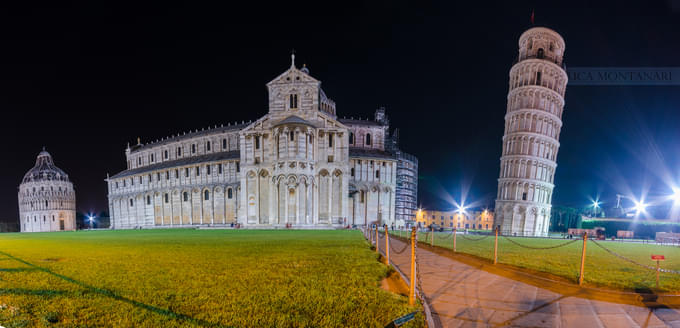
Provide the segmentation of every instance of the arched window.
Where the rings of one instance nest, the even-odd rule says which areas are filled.
[[[45,201],[45,207],[46,207],[50,206],[48,205],[48,201]]]
[[[200,167],[196,167],[196,176],[200,176]]]
[[[186,202],[188,201],[188,194],[189,193],[185,192],[183,194],[183,201]]]
[[[211,174],[211,167],[212,166],[208,165],[206,167],[206,174],[209,175]]]
[[[150,205],[151,204],[151,200],[150,196],[145,197],[147,198],[146,201],[147,201],[147,205]]]
[[[537,52],[537,58],[539,59],[543,59],[544,57],[544,52],[543,48],[539,48]]]
[[[164,196],[164,201],[166,204],[169,203],[169,194],[165,193]]]
[[[536,73],[536,85],[541,85],[541,73],[540,71]]]
[[[207,190],[205,191],[204,192],[204,200],[208,201],[210,197],[210,194],[208,190]]]
[[[228,199],[232,199],[233,195],[232,189],[230,187],[227,192],[228,195]]]
[[[211,143],[209,140],[206,144],[206,149],[207,151],[211,151]]]
[[[260,138],[259,136],[255,136],[255,149],[259,149],[260,147]]]
[[[365,145],[370,146],[371,144],[371,136],[370,134],[366,134],[365,141]]]
[[[185,168],[185,177],[189,177],[189,168]]]
[[[164,153],[164,158],[167,159],[169,158],[169,155],[167,150],[165,150]]]
[[[226,139],[222,139],[222,149],[225,150],[227,149],[227,139],[225,138]]]
[[[329,149],[331,147],[333,147],[333,134],[329,134],[328,137],[328,145]]]
[[[177,147],[177,157],[181,157],[182,155],[182,149],[181,147]]]
[[[355,175],[355,168],[351,168],[351,176],[354,177]]]
[[[294,141],[295,136],[295,132],[294,131],[290,131],[289,134],[290,141]]]
[[[380,177],[380,170],[376,170],[375,175],[376,179],[379,179]]]
[[[298,107],[298,95],[296,94],[291,94],[289,98],[290,102],[290,109],[297,109]]]
[[[196,145],[194,144],[192,144],[191,147],[192,154],[195,153],[196,153]]]
[[[351,131],[349,134],[349,144],[354,144],[354,135]]]
[[[133,199],[130,199],[129,201],[130,207],[133,207],[134,206],[134,202]]]

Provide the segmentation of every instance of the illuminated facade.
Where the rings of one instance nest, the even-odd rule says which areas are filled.
[[[376,221],[392,225],[403,225],[396,216],[396,197],[399,193],[396,139],[389,131],[389,121],[384,108],[377,109],[373,120],[341,119],[336,116],[336,105],[321,88],[321,82],[312,77],[306,67],[296,68],[293,57],[291,67],[267,84],[269,105],[269,113],[253,122],[223,126],[174,136],[152,143],[135,145],[126,149],[127,169],[107,179],[112,228],[218,226],[238,223],[245,227],[335,228],[353,224],[362,225]]]
[[[499,178],[495,211],[496,217],[495,225],[500,227],[502,234],[534,236],[545,236],[548,232],[557,156],[564,104],[564,97],[568,78],[563,63],[565,44],[561,36],[553,30],[541,27],[536,27],[528,30],[520,36],[518,61],[510,69],[509,89]]]
[[[488,230],[492,229],[494,220],[494,213],[489,210],[468,210],[460,214],[457,210],[444,211],[434,210],[425,210],[421,209],[416,211],[416,220],[419,227],[427,227],[434,223],[435,224],[446,229],[451,229],[456,228],[460,230],[467,229],[484,230]]]
[[[26,173],[18,189],[18,195],[20,218],[20,232],[39,232],[54,231],[75,230],[76,205],[75,190],[66,173],[54,165],[51,155],[43,149],[37,157],[35,166]]]

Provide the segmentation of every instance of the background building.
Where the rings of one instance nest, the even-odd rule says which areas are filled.
[[[459,229],[492,230],[494,219],[494,213],[489,210],[467,210],[464,212],[460,213],[456,210],[447,210],[443,211],[439,210],[426,210],[420,209],[416,211],[416,220],[419,227],[427,227],[433,224],[435,224],[446,229],[451,229],[455,228]]]
[[[565,48],[564,40],[558,33],[547,28],[537,27],[528,30],[520,36],[518,60],[510,70],[509,90],[499,178],[495,212],[496,216],[495,225],[500,226],[501,233],[506,234],[534,236],[544,236],[548,233],[556,161],[559,145],[559,136],[562,125],[561,119],[564,106],[564,96],[568,78],[562,64]]]
[[[74,188],[66,173],[54,165],[51,155],[43,149],[37,157],[35,166],[26,173],[18,189],[18,197],[20,217],[20,231],[25,232],[37,232],[52,231],[75,230],[75,193]]]
[[[294,55],[291,67],[267,84],[269,96],[269,113],[254,122],[235,124],[177,135],[147,144],[139,143],[126,149],[128,169],[108,178],[109,203],[112,228],[159,227],[176,227],[202,225],[223,225],[239,223],[247,227],[293,226],[303,228],[323,228],[377,222],[404,225],[396,215],[396,195],[414,188],[413,184],[398,186],[398,170],[401,160],[412,162],[401,164],[411,170],[410,174],[417,177],[417,160],[413,157],[399,156],[397,133],[390,135],[388,118],[384,108],[377,109],[373,120],[339,119],[336,114],[336,105],[321,88],[321,82],[312,77],[306,67],[299,69],[294,65]]]

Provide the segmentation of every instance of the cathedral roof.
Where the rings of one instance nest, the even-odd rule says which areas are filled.
[[[374,158],[379,159],[396,159],[395,155],[389,152],[377,149],[369,149],[357,147],[349,147],[349,156],[352,157]]]
[[[300,117],[295,115],[292,115],[280,121],[273,126],[275,126],[287,124],[299,124],[308,125],[313,127],[317,126],[315,124]]]
[[[230,131],[236,130],[240,130],[245,127],[249,126],[249,123],[243,123],[239,124],[237,123],[235,124],[226,126],[222,125],[222,127],[210,128],[203,130],[198,130],[181,135],[173,136],[162,140],[141,145],[136,145],[131,147],[131,152],[133,153],[144,149],[150,147],[162,145],[179,141],[196,137],[204,136],[213,134],[217,134]]]
[[[129,170],[125,170],[109,178],[111,179],[115,179],[154,171],[168,168],[172,168],[200,163],[212,162],[216,161],[241,158],[239,149],[234,151],[229,151],[189,157],[176,160],[162,162],[157,164],[149,165]]]
[[[373,120],[365,120],[357,119],[349,118],[351,119],[344,118],[342,118],[337,120],[346,125],[359,125],[378,126],[382,126],[384,125],[380,123]]]
[[[69,181],[68,176],[66,173],[54,165],[53,159],[49,153],[43,149],[37,157],[35,166],[25,174],[25,175],[21,183],[45,181]]]

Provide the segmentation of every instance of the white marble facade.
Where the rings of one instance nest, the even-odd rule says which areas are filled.
[[[43,149],[37,157],[35,166],[26,173],[18,189],[18,197],[20,217],[20,232],[39,232],[75,230],[75,209],[76,205],[75,190],[66,173],[54,165],[51,155]]]
[[[563,66],[565,43],[561,36],[550,28],[534,27],[520,35],[518,60],[510,71],[509,91],[501,160],[501,165],[495,211],[495,225],[500,227],[501,233],[510,235],[543,236],[548,234],[554,178],[564,104],[564,97],[568,78]]]
[[[377,221],[395,225],[395,201],[397,157],[385,147],[390,128],[383,108],[376,111],[375,120],[337,119],[335,103],[321,90],[321,82],[312,77],[306,67],[299,69],[294,66],[294,56],[291,67],[266,85],[269,95],[269,113],[254,122],[234,124],[181,134],[146,144],[140,143],[126,149],[127,169],[107,179],[112,229],[161,227],[218,226],[238,223],[245,227],[272,227],[319,228],[340,227],[353,224],[362,225]]]

